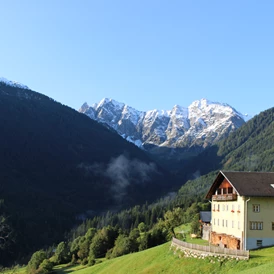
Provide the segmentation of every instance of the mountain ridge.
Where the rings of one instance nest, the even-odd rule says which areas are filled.
[[[159,110],[155,109],[146,111],[141,111],[137,110],[132,107],[109,98],[104,98],[99,103],[89,106],[86,102],[80,107],[79,112],[86,114],[90,118],[107,125],[115,130],[122,136],[129,141],[142,148],[152,145],[153,146],[171,148],[180,148],[191,147],[196,145],[204,147],[213,144],[245,123],[247,117],[239,112],[229,105],[225,103],[212,102],[206,99],[196,100],[188,108],[176,105],[170,110]]]
[[[29,90],[31,89],[27,86],[16,81],[9,80],[3,77],[0,77],[0,83],[14,87],[25,89],[29,89]]]

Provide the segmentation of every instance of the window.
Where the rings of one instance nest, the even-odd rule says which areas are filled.
[[[222,211],[225,211],[225,205],[223,203],[222,207]]]
[[[234,221],[232,219],[232,228],[234,228]]]
[[[217,224],[219,227],[219,219],[217,219]]]
[[[229,209],[229,205],[227,203],[226,207],[226,211],[230,210]]]
[[[253,204],[253,212],[257,212],[256,213],[260,212],[260,205],[258,204]]]
[[[225,223],[226,221],[226,227],[228,227],[228,221],[226,219]]]
[[[257,240],[257,247],[261,247],[262,245],[262,240]]]
[[[222,225],[224,228],[224,218],[222,221]]]
[[[217,211],[220,211],[220,205],[218,203],[217,207]]]
[[[231,187],[228,188],[228,193],[231,194],[233,193],[233,188]]]
[[[274,222],[272,222],[272,230],[274,230]]]
[[[213,211],[215,211],[215,204],[213,204]]]
[[[257,225],[256,224],[255,222],[250,222],[250,229],[252,230],[256,230]]]
[[[215,217],[213,220],[213,224],[215,225]]]
[[[240,221],[238,221],[238,229],[240,229]]]
[[[263,222],[252,222],[251,220],[250,225],[250,230],[263,230]]]
[[[263,228],[263,223],[262,222],[258,222],[257,224],[257,228],[258,230],[262,230]]]

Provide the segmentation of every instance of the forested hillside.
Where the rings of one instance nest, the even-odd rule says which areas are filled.
[[[187,157],[178,165],[179,171],[171,175],[153,161],[146,153],[124,139],[111,130],[90,119],[86,116],[43,95],[29,90],[0,83],[0,124],[2,131],[0,137],[1,150],[0,159],[1,180],[0,185],[0,264],[27,262],[32,252],[42,247],[49,251],[49,246],[66,241],[76,248],[69,252],[69,260],[74,258],[84,262],[106,253],[110,247],[108,256],[112,257],[122,253],[115,248],[115,240],[119,235],[121,243],[133,243],[132,248],[122,252],[133,252],[164,242],[170,238],[174,224],[179,221],[196,223],[198,211],[208,209],[208,203],[204,199],[205,194],[220,169],[249,171],[274,171],[274,150],[273,146],[274,134],[274,108],[263,112],[255,117],[225,139],[206,149],[196,157]],[[110,245],[103,248],[104,252],[89,255],[91,240],[96,234],[100,242],[109,232],[113,236]],[[146,232],[145,237],[139,235],[136,230]],[[176,192],[179,184],[184,186]],[[90,229],[91,235],[86,235]],[[85,253],[81,255],[82,247]]]
[[[187,161],[181,162],[181,168],[178,175],[185,179],[192,179],[198,176],[206,174],[212,171],[221,169],[239,171],[274,171],[274,148],[273,144],[274,136],[274,107],[261,113],[250,120],[240,128],[231,134],[225,139],[210,147],[197,156],[193,157]],[[185,170],[188,170],[189,175],[186,175]]]
[[[255,171],[274,171],[274,148],[273,144],[274,136],[274,108],[265,111],[256,116],[236,132],[220,143],[218,154],[223,156],[222,164],[224,169],[228,170]]]
[[[47,97],[33,91],[0,83],[0,125],[1,129],[0,142],[1,149],[0,158],[0,169],[1,179],[0,183],[1,217],[0,222],[10,229],[7,232],[8,237],[0,240],[0,263],[6,263],[10,260],[22,258],[32,251],[39,247],[53,243],[62,238],[64,232],[76,224],[79,219],[113,209],[118,210],[135,204],[153,200],[166,193],[173,179],[167,172],[157,165],[141,150],[118,135],[82,114]]]

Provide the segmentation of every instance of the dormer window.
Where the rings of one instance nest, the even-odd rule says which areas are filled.
[[[220,195],[233,194],[234,193],[233,188],[229,183],[225,182],[223,183],[222,183],[216,191],[215,193],[216,195]]]
[[[224,180],[215,190],[215,195],[212,195],[212,200],[219,201],[233,201],[237,200],[237,195],[235,190],[232,186],[228,181]],[[223,210],[225,210],[224,208]]]

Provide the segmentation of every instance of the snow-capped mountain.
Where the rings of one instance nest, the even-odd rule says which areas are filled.
[[[29,89],[29,87],[18,82],[9,80],[3,77],[0,77],[0,83],[5,83],[3,84],[8,85],[14,87],[25,89]]]
[[[46,97],[47,99],[51,100],[55,100],[47,96],[37,92],[35,92],[25,85],[15,81],[7,80],[6,78],[0,77],[0,95],[15,97],[22,98],[20,99],[37,100],[41,100]]]
[[[125,104],[116,101],[112,99],[105,98],[97,104],[90,106],[85,102],[79,111],[85,114],[91,118],[107,125],[116,130],[118,133],[129,141],[134,143],[140,147],[147,147],[151,145],[159,147],[178,148],[183,148],[197,146],[205,147],[213,144],[230,133],[238,128],[245,123],[245,116],[243,115],[227,104],[213,102],[203,99],[195,101],[187,108],[176,105],[170,110],[152,110],[144,112],[135,109]]]

